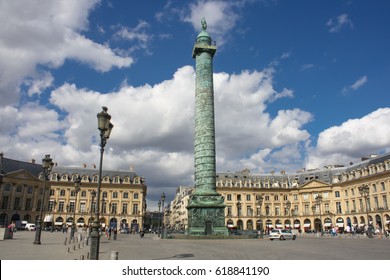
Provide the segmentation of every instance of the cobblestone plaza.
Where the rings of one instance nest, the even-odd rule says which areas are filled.
[[[322,237],[309,236],[299,237],[294,241],[271,241],[267,238],[261,239],[218,239],[210,240],[182,239],[159,239],[157,235],[150,234],[141,239],[139,235],[119,234],[117,240],[108,240],[105,236],[101,237],[100,260],[110,260],[113,252],[118,252],[118,260],[227,260],[389,260],[390,239],[367,238],[363,235],[351,236],[342,235],[337,237]],[[69,235],[58,232],[42,232],[42,244],[38,246],[33,244],[34,232],[16,232],[13,239],[0,241],[0,260],[79,260],[88,258],[89,246],[81,241],[65,245],[65,239],[69,240]]]

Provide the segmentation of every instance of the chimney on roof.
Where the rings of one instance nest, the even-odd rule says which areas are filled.
[[[130,172],[134,172],[134,166],[132,165],[130,165]]]
[[[85,163],[83,163],[83,168],[86,168],[87,166],[87,164]]]
[[[93,164],[93,168],[96,169],[96,164]]]
[[[35,164],[35,159],[31,159],[31,163],[34,164]]]

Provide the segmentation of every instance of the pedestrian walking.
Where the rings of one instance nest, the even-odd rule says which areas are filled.
[[[117,240],[117,230],[116,226],[113,230],[114,238],[114,240]]]

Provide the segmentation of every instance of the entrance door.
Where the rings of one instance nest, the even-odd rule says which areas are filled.
[[[206,221],[205,224],[205,234],[208,235],[212,235],[212,221]]]

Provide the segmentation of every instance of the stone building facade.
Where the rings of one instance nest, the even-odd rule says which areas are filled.
[[[359,163],[346,166],[327,166],[322,169],[304,170],[291,174],[284,173],[253,174],[248,170],[233,172],[217,173],[216,184],[217,191],[223,196],[226,204],[225,213],[225,223],[228,228],[246,230],[257,230],[261,228],[266,232],[272,228],[294,228],[301,231],[327,230],[336,225],[340,231],[344,230],[347,226],[361,229],[368,223],[389,230],[390,218],[389,206],[390,188],[390,153],[385,155],[366,158]],[[184,195],[177,194],[171,208],[171,221],[172,226],[181,222],[175,218],[179,216],[174,205],[183,205],[178,199]],[[366,200],[360,193],[358,188],[366,184],[369,188],[369,196]],[[321,204],[317,198],[319,194],[322,198]],[[259,195],[263,198],[262,202],[258,201]],[[185,196],[182,200],[184,206],[186,201]]]
[[[44,227],[54,226],[59,229],[65,225],[71,226],[74,218],[77,227],[85,227],[90,225],[96,205],[96,198],[92,196],[92,191],[97,189],[98,179],[98,170],[95,165],[91,170],[84,166],[80,168],[72,168],[55,166],[49,176],[43,207]],[[23,220],[34,224],[39,215],[44,183],[42,179],[42,164],[36,164],[33,159],[30,163],[6,158],[0,153],[0,226],[6,225],[15,220],[18,226]],[[125,227],[136,230],[143,226],[146,203],[147,188],[144,177],[139,176],[133,171],[113,171],[103,170],[102,175],[100,217],[100,224],[104,227],[110,226],[120,228]],[[75,187],[75,181],[80,177],[80,191],[76,194]]]

